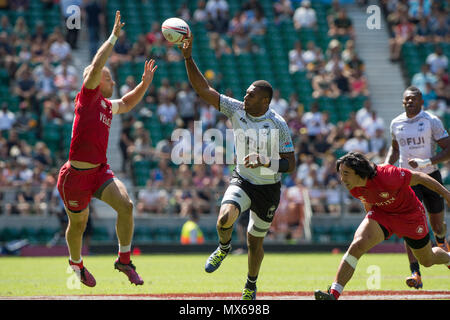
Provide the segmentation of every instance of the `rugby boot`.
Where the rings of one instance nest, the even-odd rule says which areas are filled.
[[[128,278],[131,283],[137,285],[141,285],[145,282],[143,280],[136,271],[136,267],[135,267],[130,260],[130,264],[124,264],[120,263],[119,259],[117,259],[114,264],[114,268],[125,274]]]
[[[320,290],[317,290],[314,292],[315,300],[336,300],[335,296],[329,291],[332,289],[328,288],[327,292],[324,292]]]
[[[205,267],[205,271],[209,273],[211,273],[218,269],[222,262],[228,254],[229,253],[222,250],[221,250],[219,246],[209,257],[206,262]],[[230,249],[231,251],[231,246]]]
[[[250,289],[245,287],[243,290],[242,295],[242,300],[256,300],[256,295],[257,289],[253,290]]]
[[[411,276],[406,278],[406,283],[409,287],[417,289],[421,289],[423,286],[423,284],[421,280],[421,277],[417,272],[413,272]]]
[[[71,264],[69,260],[69,264],[76,274],[80,281],[80,282],[89,287],[93,287],[96,285],[96,281],[92,274],[84,267],[80,269],[77,265]]]

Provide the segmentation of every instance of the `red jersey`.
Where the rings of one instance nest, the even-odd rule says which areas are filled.
[[[109,133],[113,115],[111,102],[103,97],[98,86],[94,89],[88,89],[83,85],[76,98],[75,114],[72,131],[72,137],[69,154],[69,160],[73,160],[87,162],[95,164],[101,163],[106,164],[107,162],[106,154],[108,145]]]
[[[415,194],[409,185],[412,175],[410,170],[396,167],[392,165],[378,165],[376,169],[377,173],[375,177],[367,180],[366,186],[362,187],[356,187],[350,190],[350,193],[355,197],[366,203],[371,204],[381,211],[388,214],[406,214],[416,212],[422,205],[420,201]]]

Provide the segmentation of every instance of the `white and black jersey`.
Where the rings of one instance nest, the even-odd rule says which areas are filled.
[[[279,153],[286,153],[295,151],[293,145],[289,129],[284,119],[274,111],[270,109],[262,116],[258,117],[253,117],[247,113],[243,108],[243,102],[237,100],[224,95],[220,95],[220,111],[226,115],[230,120],[232,124],[234,134],[235,152],[237,159],[236,172],[246,180],[255,185],[273,184],[281,180],[281,174],[264,167],[252,168],[245,168],[243,162],[243,158],[251,152],[262,153],[272,158],[278,159]]]
[[[436,116],[426,111],[422,111],[413,118],[408,118],[404,112],[391,121],[390,130],[393,139],[397,141],[399,146],[399,167],[430,174],[439,169],[436,165],[429,166],[425,168],[412,168],[408,163],[408,159],[415,158],[428,159],[435,155],[436,151],[436,142],[444,138],[448,137],[448,133],[444,127],[440,119]]]

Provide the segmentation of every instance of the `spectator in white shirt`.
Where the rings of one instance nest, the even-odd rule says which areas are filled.
[[[442,47],[438,45],[435,48],[435,52],[431,53],[426,59],[426,63],[430,65],[430,69],[433,74],[437,73],[439,69],[446,69],[448,65],[448,59],[443,53]]]
[[[302,46],[300,41],[296,41],[293,49],[289,51],[289,71],[290,73],[294,73],[300,71],[304,71],[306,68],[306,63],[303,57],[304,51],[302,50]]]
[[[56,37],[56,41],[53,42],[50,47],[49,51],[51,55],[53,62],[59,62],[71,55],[71,48],[69,44],[64,39],[62,34],[58,33]]]
[[[288,104],[286,100],[280,96],[280,91],[276,88],[273,93],[273,97],[270,103],[269,107],[277,113],[283,117],[284,117],[288,108]]]
[[[226,0],[209,0],[206,4],[206,12],[210,14],[212,14],[211,15],[213,19],[217,19],[219,12],[223,15],[221,16],[227,16],[222,14],[228,14],[228,8],[229,8],[228,4]]]
[[[10,130],[13,126],[15,122],[15,117],[14,113],[8,110],[8,103],[4,102],[3,101],[2,106],[0,113],[0,131],[6,130]]]
[[[299,30],[303,28],[315,28],[317,24],[317,19],[315,10],[311,7],[311,2],[308,0],[303,0],[300,7],[295,10],[293,18],[294,26],[296,30]]]
[[[174,123],[177,117],[177,109],[175,104],[171,102],[169,98],[164,96],[162,97],[163,101],[159,106],[158,104],[157,113],[161,122],[165,124],[166,123]]]
[[[369,153],[369,145],[368,141],[365,137],[363,131],[359,130],[355,130],[354,135],[354,137],[350,139],[344,144],[343,149],[347,152],[359,152],[365,154]]]

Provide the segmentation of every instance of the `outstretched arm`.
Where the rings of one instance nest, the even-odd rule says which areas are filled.
[[[145,61],[144,72],[142,76],[142,81],[131,91],[118,100],[110,100],[113,104],[113,109],[116,102],[117,104],[117,111],[114,113],[125,113],[131,110],[141,101],[153,79],[157,66],[155,66],[155,60],[151,59],[150,61]]]
[[[431,177],[427,174],[420,172],[415,171],[411,171],[412,175],[411,177],[410,186],[414,186],[415,185],[420,184],[433,191],[441,195],[446,201],[449,206],[450,206],[450,192],[441,184],[433,178]]]
[[[120,33],[121,28],[126,24],[120,21],[120,11],[116,11],[115,21],[111,36],[109,38],[99,49],[93,59],[91,63],[85,70],[83,76],[84,80],[84,84],[87,89],[95,89],[100,83],[101,78],[102,70],[106,63],[112,51],[114,45]]]
[[[208,82],[198,68],[192,56],[192,48],[193,36],[191,33],[191,37],[179,47],[184,57],[185,61],[186,68],[189,80],[193,88],[200,97],[209,104],[214,106],[219,111],[220,95],[215,89],[211,88]]]

